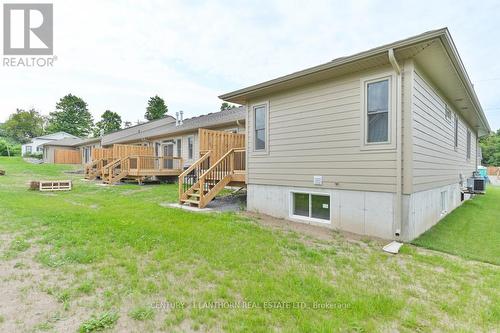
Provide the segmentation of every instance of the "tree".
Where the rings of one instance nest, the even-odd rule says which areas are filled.
[[[48,131],[52,133],[62,131],[81,137],[86,136],[90,133],[93,126],[93,118],[87,107],[87,103],[80,98],[71,94],[68,94],[59,100],[59,101],[56,105],[56,111],[50,113]]]
[[[500,166],[500,129],[495,133],[491,133],[491,134],[480,139],[480,144],[482,151],[482,163],[486,165],[493,166]]]
[[[2,125],[2,134],[7,137],[17,142],[24,143],[30,141],[31,138],[42,135],[44,131],[45,119],[40,113],[33,109],[26,111],[22,109],[17,109],[16,112],[10,115],[8,120]]]
[[[17,156],[21,154],[21,147],[17,142],[17,144],[10,142],[6,139],[2,138],[0,138],[0,156]]]
[[[221,104],[220,111],[229,110],[235,108],[236,106],[232,104],[226,103],[228,102],[224,102]]]
[[[122,120],[119,114],[115,112],[109,111],[111,110],[106,110],[101,116],[101,120],[95,124],[94,132],[94,136],[97,137],[103,134],[107,134],[115,131],[121,129]]]
[[[159,119],[165,116],[168,111],[168,108],[163,99],[157,95],[154,95],[156,96],[150,98],[148,102],[148,105],[146,109],[145,118],[150,121],[153,120]]]

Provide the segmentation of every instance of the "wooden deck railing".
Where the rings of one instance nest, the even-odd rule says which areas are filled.
[[[237,148],[239,149],[234,149],[233,159],[234,163],[234,171],[246,171],[246,152],[245,148]]]
[[[158,157],[154,156],[129,156],[130,164],[129,169],[138,172],[168,170],[183,170],[183,160],[181,157],[165,156]]]
[[[226,186],[233,180],[233,176],[237,173],[244,173],[246,169],[246,150],[243,148],[233,148],[228,151],[218,160],[211,165],[208,158],[212,152],[210,151],[194,164],[179,177],[179,200],[181,203],[185,201],[190,203],[197,204],[199,208],[203,208]],[[196,200],[188,199],[195,196]]]
[[[84,168],[85,177],[88,179],[94,179],[100,176],[101,176],[102,170],[105,165],[112,161],[112,158],[99,158],[85,165]]]
[[[199,178],[209,167],[210,163],[211,151],[206,151],[203,156],[194,163],[187,169],[179,175],[179,183],[178,181],[179,189],[179,200],[186,199],[186,192],[192,191],[194,187],[198,182]]]
[[[181,157],[165,156],[160,157],[150,156],[128,156],[114,161],[108,164],[103,167],[102,176],[104,181],[110,184],[114,183],[125,177],[130,176],[138,177],[169,175],[171,171],[172,175],[176,175],[176,172],[181,172],[183,165],[183,160]]]

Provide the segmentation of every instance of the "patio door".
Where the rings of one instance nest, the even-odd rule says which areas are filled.
[[[174,144],[172,143],[168,143],[164,145],[164,156],[167,157],[173,157],[174,155]],[[167,169],[173,169],[173,160],[171,159],[164,159],[164,165],[163,167]]]

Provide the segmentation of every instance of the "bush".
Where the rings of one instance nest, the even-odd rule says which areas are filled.
[[[33,152],[31,153],[25,153],[23,156],[23,157],[32,158],[42,159],[43,157],[43,153],[41,152]]]
[[[10,142],[4,138],[0,138],[0,156],[20,156],[21,154],[21,145]]]

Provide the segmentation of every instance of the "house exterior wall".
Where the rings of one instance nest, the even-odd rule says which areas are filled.
[[[395,147],[377,150],[365,149],[362,140],[364,128],[362,119],[364,115],[362,83],[363,79],[385,73],[390,69],[383,67],[317,83],[248,102],[247,108],[247,155],[248,209],[281,218],[320,225],[356,233],[390,239],[394,238],[398,225],[395,220],[396,194],[396,152]],[[453,108],[411,60],[406,60],[402,66],[400,100],[402,104],[401,117],[401,136],[402,179],[401,239],[410,241],[434,225],[443,217],[461,204],[460,180],[470,176],[477,166],[477,134]],[[291,196],[292,191],[329,194],[330,198],[330,223],[319,223],[302,217],[298,219],[290,213],[292,203]],[[254,132],[253,105],[268,104],[268,115],[267,124],[268,146],[265,152],[253,151]],[[454,147],[454,115],[458,116],[458,148]],[[471,157],[467,160],[467,129],[471,134]],[[313,176],[323,176],[323,185],[314,185]],[[451,121],[446,118],[446,107],[451,110]]]
[[[268,185],[255,185],[249,184],[247,191],[247,209],[253,211],[298,222],[308,223],[334,229],[340,229],[345,231],[363,235],[368,235],[386,239],[392,238],[393,234],[394,210],[394,193],[367,191],[360,191],[328,189],[311,189],[306,187]],[[292,201],[291,196],[293,192],[306,192],[330,196],[330,221],[321,222],[313,221],[303,218],[295,218],[292,213]]]
[[[44,146],[43,151],[43,159],[44,163],[54,163],[54,152],[56,147],[52,146]]]
[[[387,192],[395,192],[396,182],[396,153],[394,147],[379,149],[364,149],[362,142],[364,131],[361,120],[364,116],[362,92],[364,78],[387,74],[392,71],[391,67],[381,67],[376,69],[320,82],[270,96],[264,99],[249,101],[247,108],[248,133],[247,137],[248,171],[247,180],[248,184],[291,186],[316,188]],[[252,106],[268,102],[268,147],[265,153],[254,151],[253,116]],[[313,185],[313,175],[323,176],[323,186]],[[394,104],[391,113],[395,112]]]
[[[31,148],[31,152],[34,153],[38,151],[38,152],[43,153],[43,147],[40,147],[40,145],[53,141],[63,139],[69,137],[74,137],[74,136],[67,133],[61,132],[57,132],[59,133],[55,133],[45,136],[43,136],[48,138],[33,138],[31,142],[22,145],[21,147],[21,151],[22,155],[26,155],[28,148],[26,147],[30,146]]]
[[[413,193],[452,184],[459,184],[461,177],[465,180],[477,169],[477,131],[471,128],[430,82],[425,79],[425,75],[420,71],[416,69],[413,78]],[[454,120],[455,114],[458,118],[458,147],[454,148]],[[467,160],[467,129],[471,134],[471,157]],[[451,111],[451,119],[446,119],[446,107]]]
[[[412,124],[409,130],[411,146],[411,153],[404,156],[411,156],[411,163],[404,166],[410,168],[411,180],[410,191],[405,191],[402,219],[402,239],[408,241],[415,238],[436,224],[446,215],[461,204],[461,192],[462,184],[476,170],[478,162],[477,155],[477,133],[454,108],[440,92],[438,88],[427,79],[425,74],[415,66],[412,70],[411,81],[411,97],[405,101],[411,106],[411,120],[404,124]],[[467,129],[471,134],[471,142],[470,159],[467,158]],[[455,147],[455,117],[458,117],[458,146]],[[447,108],[451,116],[446,116]],[[442,195],[445,199],[443,203]]]
[[[41,145],[51,141],[54,141],[52,140],[47,140],[34,138],[30,143],[24,144],[21,147],[21,151],[22,155],[26,155],[24,154],[28,153],[28,147],[31,147],[31,153],[34,153],[39,152],[39,153],[43,152],[43,148]]]
[[[402,233],[401,238],[405,241],[411,241],[433,226],[454,209],[461,205],[461,193],[459,183],[455,183],[421,191],[404,196],[404,211],[402,225]],[[442,198],[443,191],[445,200],[443,208]],[[465,199],[470,198],[467,194]]]
[[[86,164],[91,162],[91,152],[93,148],[100,148],[101,146],[100,142],[96,142],[91,144],[86,144],[78,147],[81,153],[81,158],[82,164]]]

